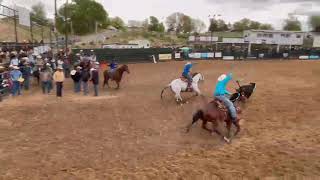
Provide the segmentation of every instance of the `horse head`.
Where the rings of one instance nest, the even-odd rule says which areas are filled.
[[[200,73],[195,73],[192,75],[193,81],[197,82],[202,81],[204,81],[204,76]]]
[[[124,65],[121,67],[123,71],[128,73],[129,75],[130,73],[129,69],[127,65]]]

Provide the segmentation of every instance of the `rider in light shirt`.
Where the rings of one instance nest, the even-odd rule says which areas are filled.
[[[191,78],[190,72],[193,66],[194,65],[190,62],[189,62],[185,64],[184,69],[182,75],[183,77],[187,78],[188,82],[187,90],[188,89],[190,89],[192,81],[192,76]]]
[[[228,91],[226,89],[227,84],[232,80],[232,73],[227,74],[229,75],[223,74],[218,78],[218,82],[217,82],[214,94],[214,97],[218,99],[223,102],[229,111],[233,122],[236,122],[237,120],[237,114],[236,109],[234,105],[226,95],[230,95],[232,94]]]

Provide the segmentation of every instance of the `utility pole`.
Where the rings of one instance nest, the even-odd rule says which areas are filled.
[[[15,37],[15,41],[17,45],[18,42],[17,28],[17,19],[16,10],[13,9],[14,15],[14,25]]]
[[[68,0],[66,0],[66,3],[64,11],[65,15],[65,55],[67,55],[68,43],[68,16],[67,12]]]
[[[56,30],[56,26],[57,14],[57,0],[54,0],[55,14],[54,13],[55,17],[54,27]],[[54,32],[56,39],[56,49],[58,53],[58,47],[59,49],[58,42],[58,36],[56,32],[54,30]]]
[[[30,31],[32,46],[33,46],[34,39],[33,38],[33,23],[30,15]]]

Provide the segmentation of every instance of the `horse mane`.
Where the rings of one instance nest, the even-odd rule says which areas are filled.
[[[196,76],[196,75],[200,73],[196,72],[192,74],[192,78]]]

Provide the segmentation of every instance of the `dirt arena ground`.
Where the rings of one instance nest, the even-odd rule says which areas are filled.
[[[226,144],[218,137],[202,130],[199,123],[193,127],[189,134],[184,133],[184,128],[191,120],[192,114],[206,102],[200,98],[192,98],[185,106],[177,106],[170,91],[166,91],[164,100],[160,101],[160,92],[168,82],[178,76],[183,65],[182,61],[154,64],[129,64],[131,74],[125,75],[121,90],[102,90],[100,97],[87,96],[73,94],[71,80],[66,81],[64,97],[58,100],[54,95],[42,95],[39,89],[35,88],[20,97],[7,99],[0,104],[0,179],[47,179],[58,180],[81,179],[85,180],[102,179],[211,179],[279,179],[283,176],[287,179],[300,179],[307,177],[314,179],[320,179],[320,89],[320,62],[283,61],[251,62],[210,62],[202,61],[193,69],[204,74],[206,80],[199,86],[204,94],[211,95],[218,75],[228,71],[235,64],[234,74],[245,83],[256,82],[258,88],[243,113],[242,130],[238,137],[234,138],[232,144]],[[187,99],[192,94],[184,94]]]

